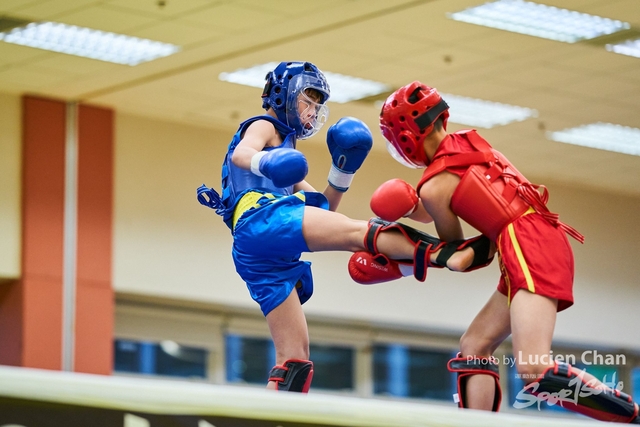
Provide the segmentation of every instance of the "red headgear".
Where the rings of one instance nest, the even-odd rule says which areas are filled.
[[[433,130],[435,121],[442,115],[445,131],[449,115],[448,106],[435,89],[427,86],[418,81],[413,82],[402,87],[389,96],[383,105],[380,116],[380,129],[387,142],[387,148],[392,156],[407,167],[418,168],[426,167],[428,161],[423,145],[424,138]]]

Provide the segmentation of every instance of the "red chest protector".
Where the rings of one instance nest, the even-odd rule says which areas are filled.
[[[452,196],[451,209],[459,217],[488,237],[495,241],[504,228],[527,211],[531,207],[553,225],[559,227],[580,242],[584,243],[584,237],[573,228],[559,221],[559,214],[551,213],[546,206],[548,199],[548,191],[545,186],[532,184],[499,152],[491,147],[488,142],[478,135],[475,130],[456,132],[463,135],[473,147],[474,151],[439,157],[437,156],[425,171],[417,187],[418,192],[426,181],[440,172],[453,168],[468,167]]]

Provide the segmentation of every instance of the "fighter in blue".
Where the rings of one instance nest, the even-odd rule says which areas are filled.
[[[367,284],[412,274],[424,281],[427,266],[446,267],[459,271],[490,262],[489,251],[478,251],[479,239],[441,251],[445,244],[434,237],[398,223],[355,220],[335,212],[342,198],[372,147],[373,141],[370,130],[362,121],[349,117],[342,118],[327,130],[327,145],[333,159],[327,186],[322,193],[317,192],[305,179],[309,168],[304,154],[296,149],[297,142],[314,136],[327,121],[330,89],[323,73],[310,62],[283,62],[267,75],[262,100],[266,114],[251,118],[241,123],[229,146],[222,167],[222,195],[203,185],[198,190],[198,201],[216,210],[231,230],[234,240],[232,254],[237,272],[246,283],[251,296],[259,305],[266,318],[276,350],[276,365],[270,372],[268,388],[287,391],[308,392],[313,373],[313,365],[310,360],[308,330],[302,306],[313,294],[313,281],[310,262],[299,260],[303,252],[326,251],[362,251],[369,249],[372,255],[357,268]],[[438,259],[440,252],[447,253]]]

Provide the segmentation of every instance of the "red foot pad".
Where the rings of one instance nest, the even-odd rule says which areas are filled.
[[[548,368],[543,374],[542,378],[530,383],[524,388],[525,392],[541,398],[545,395],[562,397],[561,405],[565,408],[602,421],[640,424],[640,419],[638,415],[638,407],[630,396],[618,390],[604,386],[596,387],[580,375],[582,371],[576,369],[565,363],[556,362],[555,366]]]

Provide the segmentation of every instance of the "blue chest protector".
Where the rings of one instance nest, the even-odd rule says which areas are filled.
[[[222,166],[222,195],[218,194],[215,190],[204,185],[198,188],[197,196],[200,203],[215,210],[217,214],[222,216],[224,221],[231,230],[232,228],[232,219],[235,206],[238,201],[247,191],[255,190],[282,195],[291,195],[293,191],[293,186],[285,188],[277,188],[270,179],[253,174],[250,170],[245,170],[234,165],[231,159],[235,149],[241,140],[248,126],[258,120],[266,120],[273,124],[276,130],[282,137],[283,143],[276,147],[265,147],[264,151],[282,148],[296,148],[296,142],[295,131],[278,120],[270,116],[264,115],[251,118],[241,123],[228,147]]]

